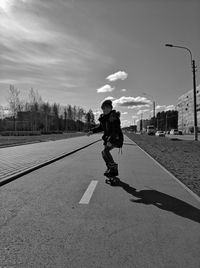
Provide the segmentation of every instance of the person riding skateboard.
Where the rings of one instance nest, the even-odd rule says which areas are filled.
[[[110,100],[106,100],[102,103],[101,108],[103,112],[98,119],[100,123],[97,127],[91,129],[87,134],[89,136],[92,134],[104,131],[104,136],[103,134],[102,138],[104,142],[104,149],[102,152],[102,156],[106,164],[107,168],[107,169],[104,174],[106,177],[118,176],[118,165],[114,160],[110,152],[112,149],[117,148],[121,148],[123,144],[124,139],[123,134],[121,128],[120,116],[120,112],[116,112],[116,110],[113,110],[112,101]]]

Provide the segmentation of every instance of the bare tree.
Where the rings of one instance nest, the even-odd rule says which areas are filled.
[[[67,107],[64,107],[64,130],[67,130]]]
[[[77,119],[77,109],[76,105],[74,105],[72,110],[73,114],[73,120],[76,121]]]
[[[16,120],[17,116],[17,113],[22,110],[22,101],[21,101],[19,96],[20,94],[20,90],[17,89],[13,86],[15,85],[10,85],[9,92],[8,101],[9,105],[14,121],[14,130],[18,129],[17,128]]]
[[[68,119],[71,119],[69,120],[73,119],[73,116],[72,107],[73,106],[69,105],[67,107],[67,115]]]
[[[38,111],[39,109],[42,104],[42,98],[39,94],[37,90],[35,90],[32,88],[31,87],[29,94],[29,98],[30,110],[34,111]]]
[[[59,127],[59,117],[60,105],[56,103],[54,103],[52,107],[52,110],[54,118],[54,127],[57,131]]]
[[[41,105],[41,109],[43,113],[44,111],[45,119],[45,130],[46,132],[49,131],[49,122],[48,118],[50,114],[51,108],[48,102],[45,103],[44,101]]]
[[[77,116],[78,120],[82,121],[83,119],[84,114],[85,116],[85,112],[83,108],[79,107],[78,106]]]
[[[86,113],[85,117],[87,126],[89,128],[95,125],[95,117],[92,110],[91,109]]]

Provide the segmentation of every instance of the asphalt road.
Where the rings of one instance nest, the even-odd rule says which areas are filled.
[[[61,160],[37,170],[1,187],[0,192],[0,267],[22,267],[26,268],[33,267],[37,268],[41,267],[64,268],[82,267],[87,268],[91,267],[156,268],[196,268],[200,266],[200,201],[196,199],[133,143],[127,139],[123,148],[123,154],[118,154],[118,150],[113,151],[114,158],[119,164],[120,177],[121,182],[115,186],[106,185],[103,174],[105,167],[101,157],[102,143],[98,142],[84,149]]]

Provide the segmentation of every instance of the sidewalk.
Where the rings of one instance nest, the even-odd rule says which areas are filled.
[[[18,146],[3,148],[0,149],[0,185],[4,184],[5,182],[13,179],[27,173],[29,171],[35,169],[48,163],[54,161],[58,158],[61,158],[71,153],[87,146],[101,139],[100,135],[95,135],[89,138],[87,136],[77,137],[62,140],[42,142],[38,143],[22,145]]]

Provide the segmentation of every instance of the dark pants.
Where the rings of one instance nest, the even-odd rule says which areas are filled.
[[[105,146],[103,151],[102,152],[102,156],[105,162],[107,167],[110,168],[117,168],[117,165],[114,161],[112,156],[110,152],[113,148],[116,148],[113,146],[111,147]]]

